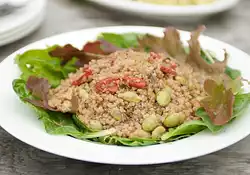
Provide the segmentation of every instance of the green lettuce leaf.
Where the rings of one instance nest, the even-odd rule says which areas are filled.
[[[48,49],[32,50],[27,51],[24,53],[16,56],[16,57],[15,61],[22,73],[21,78],[26,81],[31,76],[35,76],[43,78],[46,78],[52,86],[52,87],[56,87],[60,84],[61,80],[67,77],[68,73],[76,71],[76,67],[75,64],[77,60],[76,58],[75,58],[70,61],[65,65],[61,65],[61,59],[56,57],[50,57],[49,52],[57,47],[58,46],[53,46],[51,47],[46,48]]]
[[[153,145],[158,143],[159,142],[155,140],[145,139],[136,139],[122,138],[118,138],[117,141],[121,144],[125,146],[135,147],[138,146],[146,146]]]
[[[75,113],[72,117],[73,120],[77,127],[83,132],[95,132],[92,130],[84,123],[78,118],[76,114]]]
[[[116,131],[113,129],[105,130],[98,132],[90,132],[92,133],[86,132],[81,132],[75,124],[73,120],[72,119],[70,114],[66,114],[59,112],[46,111],[40,108],[39,108],[32,106],[35,111],[39,117],[39,119],[43,122],[46,132],[53,135],[68,135],[78,139],[88,139],[101,137],[110,135],[114,133]]]
[[[61,70],[64,77],[65,78],[67,78],[69,73],[75,72],[77,70],[76,63],[78,60],[76,57],[73,57],[72,59],[67,62],[63,67],[62,65],[62,70]]]
[[[26,87],[26,82],[22,79],[15,79],[14,81],[13,79],[12,85],[13,89],[15,92],[19,97],[22,101],[27,98],[30,99],[32,97],[31,92],[28,91]]]
[[[161,140],[166,141],[170,141],[175,138],[181,136],[181,138],[183,137],[192,135],[197,133],[203,130],[207,127],[205,123],[202,121],[196,120],[192,120],[194,121],[190,121],[186,122],[179,126],[175,128],[169,129],[170,130],[166,133],[162,135]]]
[[[57,135],[69,135],[79,139],[83,139],[84,137],[84,133],[80,132],[76,126],[75,125],[70,115],[65,114],[58,112],[45,111],[45,110],[33,106],[33,108],[39,117],[39,119],[43,122],[46,132],[50,134]]]
[[[150,139],[134,138],[133,139],[127,138],[123,138],[115,136],[108,136],[106,137],[101,137],[100,136],[99,141],[104,144],[115,145],[120,145],[132,147],[142,146],[146,146],[153,145],[159,143],[157,140]]]
[[[232,68],[227,66],[225,70],[225,72],[228,76],[234,80],[235,79],[241,76],[241,72],[239,70],[235,69]]]
[[[101,33],[101,34],[98,38],[98,39],[102,39],[109,42],[110,43],[118,47],[123,48],[132,48],[138,46],[138,37],[142,36],[142,34],[136,33],[125,33],[121,34],[109,33]]]
[[[201,56],[207,63],[212,64],[214,61],[213,57],[211,56],[209,51],[204,51],[206,50],[201,49]]]
[[[186,138],[191,136],[195,134],[183,134],[185,135],[174,136],[168,139],[167,142],[172,142]]]
[[[218,126],[213,124],[210,118],[204,109],[205,108],[199,108],[195,113],[195,115],[201,118],[207,127],[211,132],[216,132],[220,131],[223,127],[224,126]]]
[[[235,100],[233,110],[233,118],[235,118],[241,116],[248,107],[250,102],[250,93],[245,93],[247,94],[238,94],[235,96]]]

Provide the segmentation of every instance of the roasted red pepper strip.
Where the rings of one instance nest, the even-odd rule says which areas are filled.
[[[171,67],[161,66],[160,69],[163,73],[174,75],[176,75],[176,73],[175,69]]]
[[[114,93],[118,91],[119,86],[120,78],[106,78],[96,83],[95,88],[98,93],[102,92],[103,93],[107,92],[112,93]]]
[[[176,69],[177,68],[177,64],[173,63],[169,66],[173,69]]]
[[[93,74],[93,72],[89,67],[85,67],[83,70],[84,74],[79,78],[71,83],[73,84],[71,85],[78,86],[86,82],[89,77]]]
[[[150,57],[148,58],[148,62],[153,63],[155,60],[160,59],[160,55],[154,52],[150,52]]]
[[[123,79],[124,83],[128,85],[129,86],[141,89],[146,87],[147,85],[146,81],[142,78],[132,77],[125,76]]]

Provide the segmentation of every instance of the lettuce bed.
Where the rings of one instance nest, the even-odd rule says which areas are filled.
[[[20,99],[35,111],[39,119],[42,122],[47,133],[55,135],[65,135],[84,140],[89,140],[106,144],[111,144],[129,146],[143,146],[156,144],[178,140],[195,134],[205,129],[209,129],[213,133],[219,132],[225,125],[220,126],[214,125],[209,116],[203,108],[198,109],[195,116],[199,116],[202,120],[189,121],[175,128],[169,129],[161,138],[161,140],[135,138],[131,139],[112,136],[115,131],[111,129],[98,132],[94,132],[90,129],[82,124],[78,123],[77,118],[74,114],[52,111],[44,108],[45,104],[40,93],[40,96],[30,92],[28,88],[27,82],[30,76],[34,76],[46,79],[52,88],[59,85],[61,80],[67,78],[68,74],[75,71],[81,65],[82,57],[86,60],[89,55],[79,54],[75,54],[74,49],[69,45],[59,52],[62,55],[57,57],[58,53],[50,54],[59,46],[54,46],[39,50],[30,50],[16,57],[16,63],[21,71],[20,78],[13,81],[13,88]],[[90,48],[89,45],[85,45],[83,51],[87,50],[91,53],[103,53],[101,54],[111,53],[117,49],[136,48],[139,44],[137,38],[143,35],[140,34],[132,33],[117,34],[113,33],[102,33],[98,38],[98,42],[93,48],[93,43]],[[236,93],[233,108],[233,116],[230,120],[230,122],[242,114],[242,113],[248,106],[250,98],[250,94],[246,94]],[[227,67],[226,68],[225,73],[234,80],[240,76],[240,71]],[[213,55],[206,51],[201,50],[201,57],[208,62],[212,59],[216,60]],[[40,107],[37,107],[33,102],[40,99]],[[66,57],[70,49],[71,53],[70,59]],[[150,48],[144,47],[145,51],[151,50]],[[65,48],[69,49],[65,53]],[[185,49],[187,53],[190,50]]]

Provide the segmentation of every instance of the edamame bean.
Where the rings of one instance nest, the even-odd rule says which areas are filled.
[[[186,115],[182,112],[178,113],[179,115],[180,120],[180,124],[184,123],[184,122],[186,119]]]
[[[86,100],[87,100],[89,96],[88,92],[84,89],[80,89],[79,92],[80,97]]]
[[[168,87],[166,88],[165,88],[157,93],[156,99],[157,103],[161,106],[166,106],[170,103],[171,99],[171,92],[172,90]]]
[[[145,118],[142,124],[142,127],[144,131],[149,131],[149,132],[154,130],[159,124],[159,121],[155,115]]]
[[[103,128],[101,122],[96,120],[91,120],[89,124],[90,129],[95,130],[93,131],[98,131],[103,130]]]
[[[171,94],[172,94],[172,90],[169,86],[165,86],[164,90]]]
[[[129,91],[122,93],[118,94],[118,98],[119,97],[125,100],[130,102],[134,102],[137,103],[141,101],[141,99],[136,93],[131,91]]]
[[[185,121],[186,116],[182,113],[176,113],[172,114],[166,117],[163,123],[165,125],[163,126],[170,127],[175,127],[181,124]]]
[[[139,129],[138,129],[130,135],[130,138],[150,138],[151,136],[151,134],[143,130]]]
[[[159,139],[166,131],[166,130],[163,126],[159,126],[153,130],[152,134],[152,138],[155,139]]]
[[[120,121],[122,118],[122,114],[119,109],[115,108],[113,110],[112,108],[110,115],[111,113],[112,118],[113,116],[115,120]]]
[[[185,77],[180,76],[176,76],[175,78],[179,83],[183,85],[187,84],[187,81]]]

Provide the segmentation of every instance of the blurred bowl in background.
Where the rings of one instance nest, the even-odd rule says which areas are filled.
[[[161,5],[157,4],[140,2],[131,0],[88,0],[91,2],[110,8],[115,9],[119,11],[131,13],[145,17],[159,19],[170,22],[183,22],[188,23],[193,22],[197,22],[201,21],[210,16],[221,12],[226,11],[236,6],[240,0],[216,0],[212,3],[200,5],[188,5],[184,6],[172,5]]]
[[[10,14],[5,16],[0,17],[0,46],[2,46],[11,43],[24,37],[30,34],[38,28],[41,24],[44,19],[46,10],[46,6],[47,0],[32,0],[27,2],[27,3],[28,4],[21,8],[14,11]]]

